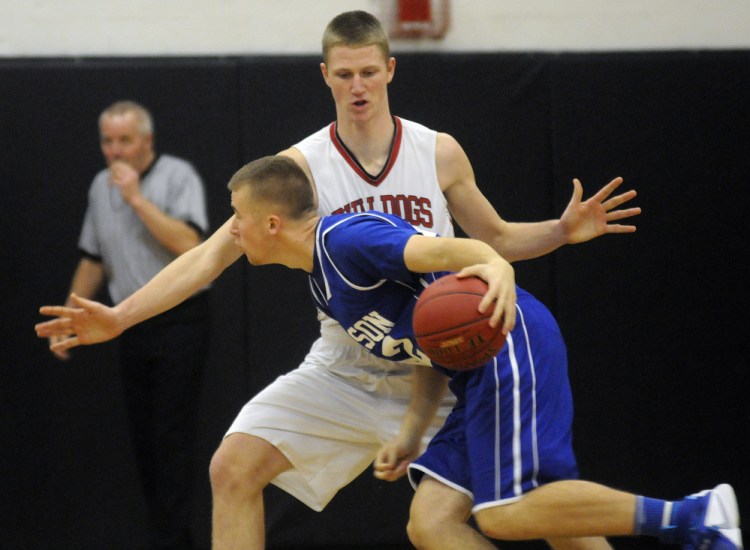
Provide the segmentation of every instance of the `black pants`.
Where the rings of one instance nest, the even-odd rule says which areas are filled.
[[[149,524],[149,549],[191,549],[189,530],[194,470],[194,455],[197,426],[197,412],[208,351],[210,326],[208,297],[205,291],[172,309],[129,329],[120,338],[120,357],[131,436],[148,508]]]

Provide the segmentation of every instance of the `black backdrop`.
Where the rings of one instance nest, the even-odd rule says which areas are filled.
[[[390,96],[393,113],[455,135],[471,157],[480,187],[506,219],[526,222],[559,216],[570,197],[572,177],[580,177],[588,195],[616,175],[640,191],[637,203],[644,208],[636,234],[603,238],[517,265],[517,281],[550,305],[567,337],[576,407],[575,444],[584,477],[655,497],[674,498],[727,480],[736,486],[745,525],[750,521],[750,481],[742,452],[750,425],[748,369],[747,215],[750,203],[744,188],[750,167],[750,51],[699,51],[590,54],[400,54]],[[63,301],[76,260],[76,243],[89,183],[102,164],[95,121],[102,108],[116,99],[134,98],[149,106],[155,115],[157,149],[191,159],[206,181],[212,225],[217,228],[230,213],[226,181],[242,163],[283,149],[335,118],[333,103],[319,73],[317,56],[281,57],[146,59],[0,59],[0,222],[3,348],[0,369],[0,548],[137,548],[144,538],[142,498],[135,477],[112,344],[77,350],[67,365],[54,360],[33,331],[39,305]],[[215,283],[213,347],[203,399],[194,514],[195,536],[204,547],[209,546],[210,498],[207,469],[211,454],[242,404],[263,386],[298,363],[317,332],[303,274],[272,267],[256,269],[238,261]],[[267,494],[269,547],[396,548],[406,544],[404,529],[411,490],[406,483],[382,484],[365,472],[322,513],[314,513],[272,487]],[[619,546],[652,544],[621,540]]]

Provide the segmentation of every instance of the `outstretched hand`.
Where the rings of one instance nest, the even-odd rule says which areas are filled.
[[[573,180],[574,188],[572,197],[560,219],[561,228],[568,244],[585,242],[601,235],[611,233],[630,233],[636,230],[635,225],[625,225],[612,222],[640,214],[642,210],[638,207],[622,209],[617,208],[636,196],[636,190],[631,190],[609,198],[612,193],[623,183],[622,177],[617,177],[607,184],[588,200],[582,202],[583,190],[581,182],[577,179]]]
[[[79,297],[72,293],[70,302],[76,307],[62,306],[44,306],[39,309],[41,314],[58,318],[34,325],[38,337],[50,339],[50,350],[60,358],[66,358],[68,349],[81,345],[88,345],[103,342],[114,338],[122,333],[115,310],[97,302]]]

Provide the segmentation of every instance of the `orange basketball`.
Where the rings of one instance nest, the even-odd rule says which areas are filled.
[[[505,344],[505,338],[500,326],[493,328],[489,326],[492,308],[483,313],[478,311],[478,305],[489,288],[481,278],[473,277],[459,279],[455,274],[449,274],[430,284],[421,294],[414,310],[412,323],[417,343],[420,348],[434,363],[453,370],[469,370],[482,366],[499,352]]]

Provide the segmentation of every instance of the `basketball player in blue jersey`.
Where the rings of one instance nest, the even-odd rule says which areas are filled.
[[[639,208],[620,208],[635,196],[635,190],[613,196],[623,179],[616,178],[584,202],[580,183],[575,180],[572,199],[559,219],[533,223],[509,223],[502,219],[478,189],[470,161],[455,138],[390,114],[387,88],[395,73],[395,59],[391,57],[387,36],[380,22],[367,12],[355,11],[340,14],[329,23],[323,35],[322,75],[334,98],[337,120],[280,154],[294,159],[316,188],[319,215],[377,209],[400,216],[419,229],[452,236],[454,219],[469,236],[484,241],[510,261],[538,257],[567,244],[580,243],[605,234],[633,232],[636,227],[618,222],[640,212]],[[215,547],[264,548],[265,539],[263,489],[271,482],[315,510],[322,510],[339,490],[351,482],[371,464],[380,445],[395,436],[411,392],[412,366],[379,358],[355,343],[335,320],[321,313],[321,334],[302,363],[253,397],[241,410],[214,455],[210,469],[213,503],[212,541]],[[179,258],[112,312],[116,317],[115,333],[171,308],[214,279],[241,256],[229,233],[229,220],[209,240]],[[463,540],[462,549],[485,543],[484,538],[466,524],[472,505],[462,494],[449,491],[439,497],[430,513],[412,515],[412,528],[435,534],[450,532]],[[422,441],[424,446],[442,425],[454,402],[449,393]],[[63,351],[80,343],[80,337],[56,343],[54,349]],[[351,414],[342,422],[341,403],[346,402]],[[306,388],[314,385],[319,398],[311,400]],[[375,405],[379,412],[377,419],[366,412]],[[445,384],[443,376],[436,376],[437,383]]]
[[[378,357],[414,366],[413,394],[398,435],[377,453],[376,468],[384,479],[396,479],[419,453],[422,439],[441,403],[444,388],[431,374],[447,374],[457,401],[444,426],[419,458],[409,465],[410,478],[416,489],[414,505],[427,506],[435,484],[468,500],[481,531],[490,538],[520,540],[546,538],[556,549],[597,545],[607,536],[646,535],[693,550],[742,550],[742,542],[734,491],[726,484],[672,502],[639,496],[578,479],[571,443],[572,401],[567,375],[565,347],[555,320],[544,306],[514,283],[513,267],[488,245],[476,240],[426,236],[408,222],[391,215],[375,212],[319,217],[309,179],[294,161],[282,156],[260,158],[239,170],[229,182],[234,216],[226,231],[253,265],[280,264],[309,273],[312,296],[320,309],[340,323],[348,338]],[[495,358],[479,369],[463,372],[448,371],[430,362],[417,346],[411,325],[412,310],[423,288],[447,271],[460,271],[460,276],[478,276],[489,284],[479,310],[493,309],[491,323],[506,332],[507,344]],[[45,308],[43,313],[64,316],[46,324],[85,343],[111,331],[117,321],[110,309],[94,302],[80,301],[81,309]],[[461,540],[425,541],[409,532],[417,548],[466,548]],[[309,386],[306,403],[319,399],[316,386]],[[346,414],[345,401],[340,402],[342,416]]]

